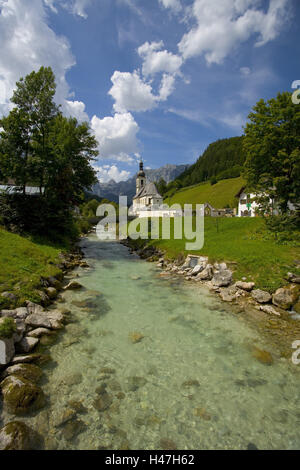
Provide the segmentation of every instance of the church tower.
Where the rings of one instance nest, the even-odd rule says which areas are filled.
[[[144,162],[140,161],[139,168],[140,168],[136,179],[136,194],[138,194],[141,189],[145,187],[146,178],[143,167],[143,163]]]

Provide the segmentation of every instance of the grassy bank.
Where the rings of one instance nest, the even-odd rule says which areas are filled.
[[[293,243],[285,245],[277,244],[273,237],[267,231],[263,220],[259,218],[215,218],[205,217],[205,241],[202,250],[193,252],[194,254],[205,255],[209,257],[210,261],[226,261],[234,271],[234,279],[239,280],[243,277],[255,281],[257,287],[271,291],[285,284],[284,277],[288,271],[297,272],[295,260],[300,260],[300,247]],[[186,240],[160,240],[150,240],[150,244],[165,251],[168,257],[172,259],[177,258],[180,253],[187,254],[185,247]],[[171,219],[171,228],[173,224]]]
[[[39,283],[41,277],[55,276],[60,270],[54,265],[58,262],[58,256],[60,252],[69,248],[68,243],[64,242],[56,245],[44,239],[26,238],[6,231],[0,227],[0,293],[6,291],[15,293],[18,298],[18,305],[22,305],[25,300],[39,301],[39,296],[36,291],[40,288]],[[9,302],[4,298],[0,296],[0,307],[5,308]]]
[[[181,205],[188,204],[202,204],[206,202],[210,203],[214,208],[221,208],[230,207],[232,208],[237,207],[237,199],[235,196],[244,184],[244,180],[240,177],[238,178],[233,178],[219,181],[217,184],[212,185],[208,182],[189,187],[179,190],[171,197],[166,196],[164,199],[166,203],[170,205],[176,203]]]

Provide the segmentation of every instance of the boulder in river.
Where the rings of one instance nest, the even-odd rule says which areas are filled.
[[[196,279],[199,280],[211,280],[213,276],[213,267],[211,264],[207,264],[204,270],[197,275]]]
[[[255,283],[253,282],[251,282],[237,281],[235,285],[240,289],[244,290],[249,292],[252,291],[255,285]]]
[[[256,289],[251,292],[251,297],[259,303],[263,303],[262,304],[270,302],[272,298],[271,294],[269,292],[258,289]]]
[[[18,421],[14,421],[8,423],[0,429],[0,450],[36,450],[43,449],[44,444],[43,438],[35,431],[24,423]]]
[[[283,309],[287,310],[297,301],[299,294],[298,286],[295,285],[294,288],[281,288],[277,289],[273,296],[272,300],[273,304]]]
[[[14,342],[13,338],[0,338],[0,365],[5,365],[9,363],[15,355],[15,351]]]
[[[31,352],[34,348],[39,342],[39,338],[29,337],[25,336],[21,341],[17,343],[16,347],[18,352],[23,353],[27,353]]]
[[[1,382],[0,385],[2,392],[4,407],[8,412],[17,415],[24,415],[30,412],[41,409],[45,403],[45,397],[42,389],[28,380],[16,375],[10,375]]]
[[[232,273],[230,270],[226,269],[217,272],[216,271],[212,279],[212,283],[214,286],[221,287],[226,287],[230,285],[232,281]]]
[[[78,290],[82,288],[83,287],[79,282],[75,281],[72,281],[68,283],[64,288],[64,290]]]
[[[41,368],[33,364],[17,364],[9,367],[3,372],[1,377],[5,378],[8,376],[12,375],[24,378],[25,379],[35,383],[38,383],[43,374]]]
[[[130,341],[134,344],[141,342],[144,338],[144,335],[138,332],[131,332],[129,335],[129,337]]]

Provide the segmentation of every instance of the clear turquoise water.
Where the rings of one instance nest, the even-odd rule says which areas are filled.
[[[160,271],[153,265],[130,255],[127,248],[117,243],[100,241],[94,236],[81,242],[91,269],[78,269],[79,281],[86,289],[82,291],[64,293],[65,305],[72,310],[76,322],[68,325],[66,331],[51,349],[51,354],[57,365],[46,369],[46,380],[43,387],[50,400],[47,408],[29,420],[45,435],[47,448],[68,449],[157,449],[170,446],[166,439],[179,449],[246,449],[250,443],[261,449],[300,449],[299,370],[286,359],[276,359],[272,366],[263,365],[252,357],[249,345],[265,347],[264,342],[227,304],[222,303],[205,288],[192,286],[174,277],[159,278]],[[70,400],[81,401],[87,412],[73,418],[73,424],[58,426],[62,416],[69,408]],[[93,405],[98,396],[109,401],[110,407],[104,411],[98,411]],[[132,331],[144,335],[143,340],[135,344],[129,339]],[[89,311],[73,303],[88,299],[93,302]],[[81,428],[76,436],[72,434],[73,426],[79,419]],[[113,374],[102,373],[103,368],[115,369]],[[100,384],[107,394],[98,395]]]

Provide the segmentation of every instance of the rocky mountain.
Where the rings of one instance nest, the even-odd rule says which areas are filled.
[[[119,195],[124,195],[128,197],[128,203],[131,204],[132,198],[136,192],[136,174],[126,181],[122,181],[118,183],[111,179],[108,183],[100,183],[100,182],[93,186],[92,193],[100,197],[108,199],[115,202],[118,202]],[[166,164],[166,165],[157,169],[146,169],[145,172],[148,181],[154,182],[158,182],[161,177],[168,183],[176,178],[184,171],[190,166],[188,165],[180,165]]]

